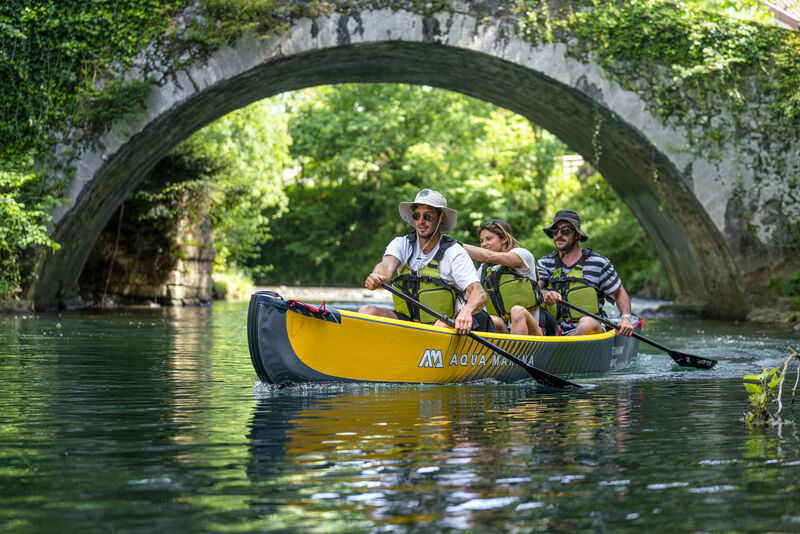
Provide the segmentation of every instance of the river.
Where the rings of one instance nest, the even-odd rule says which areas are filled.
[[[674,349],[720,360],[714,370],[677,369],[667,355],[643,343],[637,364],[612,376],[575,378],[585,389],[554,391],[528,381],[510,385],[491,383],[445,386],[373,384],[300,386],[278,389],[258,382],[249,357],[246,336],[247,302],[220,303],[208,308],[121,309],[0,318],[0,532],[436,532],[440,531],[573,532],[623,531],[718,532],[800,531],[800,437],[797,408],[786,408],[786,425],[765,429],[748,429],[739,419],[749,407],[741,377],[777,366],[800,336],[787,326],[726,323],[649,315],[643,334]]]

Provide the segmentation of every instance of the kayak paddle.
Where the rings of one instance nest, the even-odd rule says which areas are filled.
[[[522,360],[501,348],[490,341],[483,338],[470,331],[467,336],[491,349],[497,353],[523,368],[530,374],[532,378],[546,386],[561,388],[568,387],[572,387],[581,388],[582,386],[564,379],[528,364]],[[454,326],[454,321],[448,317],[438,313],[430,308],[386,283],[382,283],[381,286],[391,293],[418,307],[431,315],[436,317],[451,326]]]
[[[710,369],[717,363],[716,359],[704,358],[689,354],[676,351],[649,339],[634,331],[632,336],[661,350],[667,353],[679,366],[700,368],[703,369]],[[571,303],[562,300],[560,303],[566,306],[595,319],[613,328],[618,330],[619,326],[611,321],[607,318],[593,314]]]

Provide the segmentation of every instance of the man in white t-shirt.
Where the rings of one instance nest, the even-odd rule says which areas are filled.
[[[439,192],[423,188],[412,202],[400,202],[399,211],[402,219],[415,227],[415,232],[392,240],[386,248],[382,261],[376,265],[365,281],[365,287],[373,291],[389,280],[395,272],[399,272],[398,281],[407,285],[401,287],[426,289],[419,292],[411,289],[404,291],[443,315],[455,314],[455,331],[460,334],[466,334],[479,326],[473,316],[481,311],[486,301],[486,295],[480,284],[477,272],[471,259],[462,246],[443,232],[454,229],[457,219],[456,211],[447,207],[446,199]],[[394,310],[372,305],[363,306],[359,312],[393,318],[425,321],[426,314],[396,298]],[[443,322],[436,320],[436,326],[444,326]],[[451,294],[452,304],[447,303]]]

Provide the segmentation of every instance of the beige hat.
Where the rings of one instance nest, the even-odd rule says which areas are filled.
[[[455,227],[457,219],[457,211],[447,207],[447,202],[443,195],[435,190],[423,189],[416,196],[414,202],[401,202],[399,205],[399,211],[402,219],[413,226],[416,224],[412,217],[412,206],[421,204],[440,209],[446,214],[445,220],[441,224],[440,229],[443,233],[451,230]]]

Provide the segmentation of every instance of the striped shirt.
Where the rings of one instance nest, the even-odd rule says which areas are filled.
[[[594,252],[589,249],[582,249],[590,251],[590,255],[586,258],[583,271],[583,278],[594,287],[601,290],[607,297],[612,295],[621,287],[622,283],[611,262],[605,257]],[[547,283],[551,277],[559,262],[557,252],[552,253],[539,259],[538,264],[540,279]],[[571,266],[568,267],[564,266],[564,274],[569,273]],[[609,298],[609,301],[613,302],[613,298]]]
[[[582,249],[591,253],[585,260],[582,277],[591,285],[603,293],[600,303],[601,308],[606,298],[614,304],[613,294],[623,285],[612,264],[607,258],[588,249]],[[550,254],[539,259],[538,266],[540,280],[545,281],[545,288],[559,262],[557,250]],[[572,323],[568,320],[563,320],[560,325],[565,334],[576,327],[576,323]],[[568,274],[572,266],[568,267],[562,269]]]

